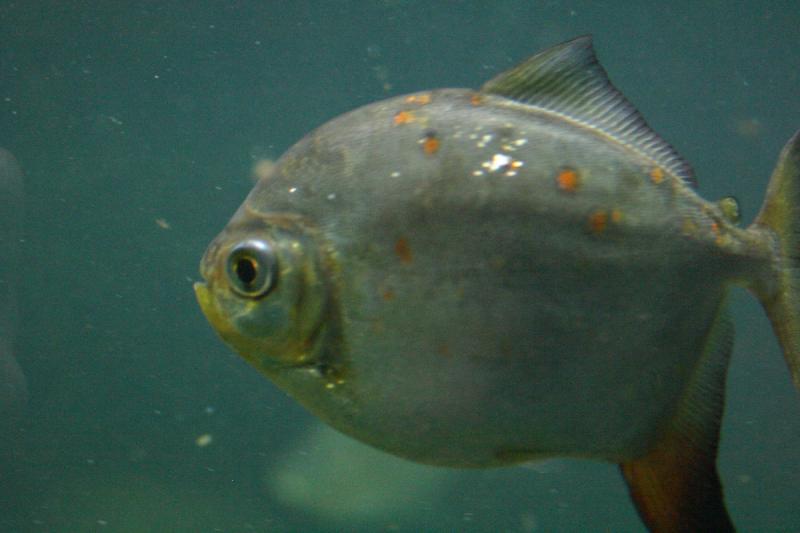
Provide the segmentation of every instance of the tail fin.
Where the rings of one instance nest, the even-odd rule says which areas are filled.
[[[753,225],[769,229],[777,238],[777,245],[780,256],[777,271],[778,279],[773,281],[770,290],[754,288],[755,292],[765,309],[780,343],[796,388],[800,391],[800,130],[788,142],[782,150],[776,167],[770,180],[765,201]]]

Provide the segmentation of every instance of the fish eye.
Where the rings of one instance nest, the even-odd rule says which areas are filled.
[[[235,246],[230,252],[227,262],[227,276],[234,291],[242,296],[250,298],[259,298],[265,296],[274,286],[277,280],[277,262],[273,248],[268,242],[260,240],[246,240]]]

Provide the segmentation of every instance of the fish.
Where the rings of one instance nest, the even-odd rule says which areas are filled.
[[[204,316],[224,342],[278,387],[336,430],[381,450],[419,463],[466,468],[497,467],[556,457],[586,458],[618,464],[643,524],[652,531],[733,531],[716,465],[726,376],[734,338],[726,300],[733,287],[744,287],[764,305],[795,385],[800,387],[800,132],[794,134],[781,152],[760,211],[751,226],[740,228],[737,202],[731,197],[711,202],[699,196],[692,167],[648,125],[639,111],[613,86],[594,51],[590,35],[546,49],[485,83],[480,89],[433,89],[387,99],[352,110],[323,124],[285,152],[255,186],[203,255],[195,294]]]
[[[380,452],[345,436],[326,425],[318,423],[309,425],[286,453],[273,455],[263,477],[267,489],[273,499],[307,517],[313,517],[320,524],[325,524],[324,530],[355,531],[372,531],[386,529],[386,516],[392,516],[392,522],[416,523],[418,510],[411,501],[423,501],[430,506],[442,501],[449,492],[451,479],[444,470],[424,467]],[[399,529],[420,529],[408,527]]]
[[[27,379],[15,356],[15,348],[19,317],[17,298],[17,292],[19,265],[19,243],[24,213],[23,179],[20,167],[12,153],[0,147],[0,247],[4,251],[0,257],[0,426],[5,434],[21,415],[28,400]]]

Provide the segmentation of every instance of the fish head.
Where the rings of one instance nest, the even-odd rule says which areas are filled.
[[[245,206],[209,246],[201,262],[201,272],[205,281],[194,284],[196,296],[203,313],[222,339],[254,366],[267,374],[282,368],[314,365],[320,357],[330,299],[329,286],[320,249],[315,241],[313,228],[298,216],[256,213]]]

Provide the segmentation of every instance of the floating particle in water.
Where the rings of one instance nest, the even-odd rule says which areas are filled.
[[[742,117],[734,119],[733,126],[735,132],[742,137],[749,139],[754,139],[760,137],[762,134],[764,129],[762,121],[756,117]]]
[[[213,437],[210,433],[206,433],[201,435],[196,438],[195,442],[198,447],[203,448],[209,446],[213,441]]]
[[[251,179],[254,181],[266,180],[272,175],[275,167],[275,161],[270,159],[260,159],[255,161],[251,170]]]

